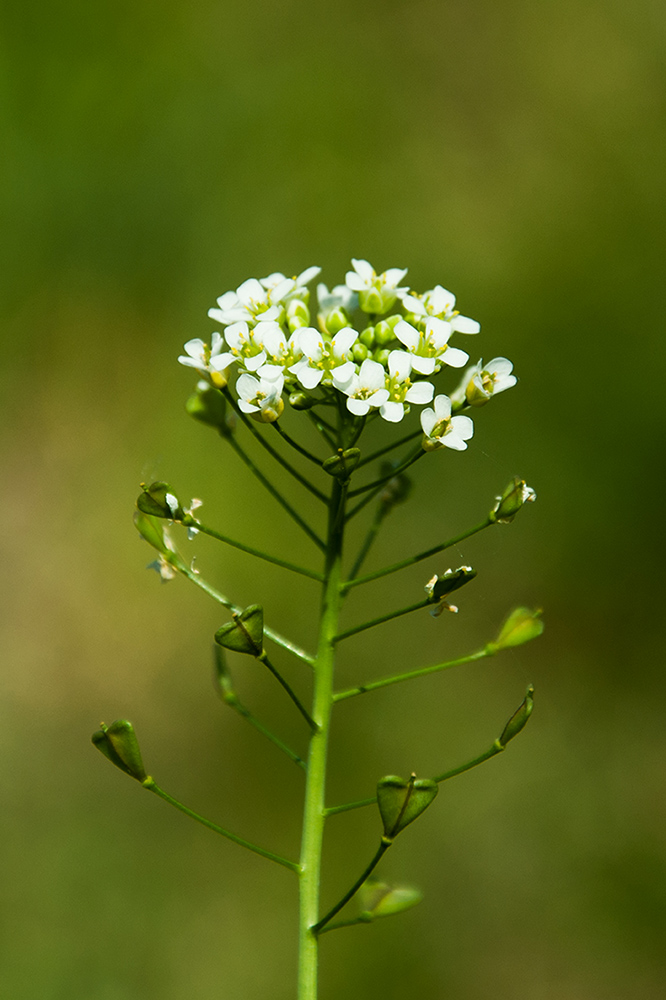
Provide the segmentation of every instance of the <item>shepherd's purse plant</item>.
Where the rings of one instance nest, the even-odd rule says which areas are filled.
[[[500,754],[525,725],[533,708],[532,686],[497,738],[473,759],[432,776],[382,776],[366,799],[336,804],[326,799],[327,758],[333,711],[343,701],[488,657],[537,637],[543,629],[539,611],[519,606],[510,612],[492,640],[467,655],[405,670],[345,688],[336,687],[337,648],[360,633],[403,615],[456,613],[451,597],[477,576],[471,566],[452,566],[429,577],[420,595],[402,593],[403,604],[368,621],[341,624],[344,601],[354,589],[423,561],[429,563],[446,550],[491,526],[509,523],[536,494],[519,476],[512,479],[474,526],[380,569],[362,571],[377,534],[394,507],[409,500],[408,470],[423,458],[455,464],[474,436],[471,415],[516,384],[512,363],[504,357],[469,362],[480,324],[457,311],[455,296],[440,285],[421,294],[404,284],[407,270],[393,268],[378,274],[366,260],[354,260],[343,285],[317,285],[315,304],[309,288],[321,269],[312,266],[293,279],[279,273],[248,281],[222,295],[208,315],[221,327],[208,341],[188,340],[179,363],[197,373],[196,390],[186,403],[190,416],[213,429],[301,530],[314,556],[303,564],[227,536],[199,519],[199,499],[186,505],[167,482],[143,483],[135,514],[136,529],[157,553],[154,564],[164,582],[182,575],[221,607],[224,616],[215,635],[217,681],[222,699],[304,773],[301,852],[286,858],[198,814],[166,792],[146,772],[132,723],[122,719],[100,727],[92,741],[114,764],[160,798],[218,834],[290,871],[299,893],[298,1000],[317,1000],[318,949],[325,933],[402,912],[421,900],[418,889],[377,880],[375,870],[398,836],[432,804],[442,783]],[[265,620],[261,602],[241,608],[214,587],[176,546],[174,526],[182,527],[190,540],[201,533],[311,580],[321,593],[317,649],[308,651]],[[358,878],[333,900],[320,898],[322,848],[326,819],[334,814],[372,807],[378,810],[377,850],[372,858],[358,858]],[[301,718],[308,751],[299,753],[273,732],[239,699],[227,662],[227,651],[256,659],[275,678]],[[277,463],[323,507],[321,523],[313,522],[271,480],[266,463]],[[281,656],[295,657],[310,676],[311,702],[284,679],[279,662]],[[360,549],[343,561],[345,533],[352,519],[371,514]],[[364,446],[363,433],[374,423],[386,436],[372,452]],[[401,431],[399,426],[412,409],[418,409],[420,425]],[[266,461],[257,463],[246,446],[254,438]],[[298,420],[309,426],[314,445],[298,431]]]

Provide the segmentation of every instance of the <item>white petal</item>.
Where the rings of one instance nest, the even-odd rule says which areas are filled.
[[[361,365],[359,374],[360,381],[362,386],[368,389],[379,389],[384,387],[386,371],[381,364],[370,359],[365,359]]]
[[[225,332],[225,339],[228,345],[236,350],[240,350],[244,342],[247,342],[249,334],[248,324],[245,322],[239,322],[228,326]]]
[[[356,331],[350,327],[344,327],[338,331],[332,341],[332,345],[334,353],[338,357],[348,352],[356,340],[358,335]]]
[[[370,407],[368,401],[351,397],[347,398],[347,407],[350,412],[358,416],[366,415],[369,411]]]
[[[257,393],[260,387],[260,382],[255,378],[247,373],[243,373],[239,377],[236,383],[236,391],[239,397],[246,400],[253,398]]]
[[[406,401],[418,404],[424,404],[432,401],[434,393],[434,386],[430,383],[426,381],[421,381],[413,384],[408,390],[405,396]]]
[[[402,403],[396,402],[387,402],[381,406],[380,411],[381,417],[389,422],[396,423],[402,421],[404,414],[404,408]]]
[[[466,334],[477,334],[480,330],[480,324],[471,318],[459,315],[452,318],[450,322],[454,330]]]
[[[205,345],[203,340],[196,338],[190,340],[184,344],[184,349],[191,358],[195,358],[201,361],[203,360],[203,353]]]
[[[415,355],[410,355],[412,367],[417,373],[428,375],[433,373],[436,365],[436,358],[427,358],[414,354]]]
[[[407,269],[392,268],[384,272],[385,281],[388,286],[394,288],[398,286],[403,277],[407,274]]]
[[[379,389],[374,392],[367,400],[370,406],[375,407],[379,407],[388,401],[389,397],[389,392],[385,389]]]
[[[413,350],[417,349],[420,339],[420,335],[418,330],[410,324],[402,320],[395,325],[394,332],[397,338],[406,346]]]
[[[443,394],[441,394],[434,398],[434,412],[436,416],[436,422],[448,419],[451,414],[451,401],[449,397]]]
[[[517,378],[512,375],[507,376],[503,376],[495,382],[494,389],[494,394],[504,391],[513,386],[517,383]]]
[[[220,309],[226,311],[238,305],[239,304],[238,297],[235,291],[228,291],[221,296],[216,300]]]
[[[439,439],[443,445],[453,450],[463,451],[467,449],[467,445],[465,441],[458,437],[452,432],[451,432]]]
[[[256,411],[260,408],[255,404],[248,402],[243,399],[239,399],[238,405],[241,410],[246,413],[251,413]]]
[[[432,291],[429,297],[429,301],[433,314],[438,316],[443,313],[446,314],[454,309],[456,300],[455,296],[441,285],[437,285]]]
[[[346,273],[345,279],[347,287],[353,291],[362,291],[368,286],[359,275],[352,271]]]
[[[249,305],[253,302],[258,303],[266,302],[266,291],[257,279],[251,278],[241,284],[236,291],[239,300],[245,305]]]
[[[351,262],[354,269],[359,276],[367,283],[373,280],[375,273],[373,267],[367,260],[361,259],[352,259]]]
[[[188,356],[179,356],[177,360],[183,365],[188,366],[202,370],[206,367],[204,364],[203,359],[199,358],[196,359]]]
[[[433,409],[428,408],[421,411],[420,419],[422,428],[426,436],[430,437],[432,431],[436,423],[438,422]]]
[[[223,338],[220,333],[216,331],[212,334],[211,349],[211,355],[213,356],[219,354],[221,350],[224,343]]]
[[[300,329],[299,340],[299,346],[303,353],[312,361],[320,361],[323,355],[323,342],[320,334],[314,329],[309,327]]]
[[[266,355],[264,351],[261,351],[258,355],[250,357],[244,357],[243,362],[246,368],[250,371],[256,372],[266,361]]]
[[[299,274],[297,278],[297,285],[300,287],[306,285],[321,273],[321,267],[315,266],[311,266]]]
[[[299,370],[298,379],[305,389],[314,389],[322,380],[324,372],[321,370],[314,369],[306,365]]]
[[[239,359],[232,354],[227,352],[211,358],[210,367],[213,371],[221,372]]]
[[[486,367],[486,370],[501,375],[509,375],[513,369],[513,365],[507,358],[499,357],[491,360]]]
[[[465,415],[460,415],[452,417],[451,424],[452,429],[451,433],[465,440],[472,438],[474,434],[474,425],[472,419]]]
[[[439,360],[455,368],[460,368],[466,365],[469,360],[469,355],[463,351],[453,347],[447,347],[445,353],[441,356]]]
[[[279,305],[274,305],[269,308],[260,314],[263,321],[279,321],[282,313],[282,307]]]
[[[335,382],[345,383],[348,382],[351,377],[355,372],[355,367],[354,363],[350,361],[331,369],[331,374]]]
[[[264,364],[256,371],[262,380],[266,380],[270,382],[273,382],[278,379],[283,375],[283,367],[278,365],[270,364]]]
[[[259,279],[262,286],[267,290],[277,286],[280,282],[285,280],[285,275],[280,272],[273,272],[267,277]]]
[[[413,363],[416,357],[406,352],[398,350],[394,350],[390,352],[388,359],[388,366],[391,377],[400,381],[404,381],[409,375],[413,367],[418,368]]]
[[[278,303],[296,287],[295,280],[286,278],[269,291],[269,300],[273,303]]]

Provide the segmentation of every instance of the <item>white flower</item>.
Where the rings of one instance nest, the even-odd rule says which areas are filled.
[[[245,413],[251,414],[261,422],[273,422],[278,419],[285,408],[281,396],[284,383],[284,379],[282,375],[270,380],[265,378],[258,379],[251,375],[244,373],[239,376],[235,387],[239,397],[238,406]]]
[[[421,414],[421,423],[425,436],[423,443],[424,450],[433,450],[443,446],[461,451],[467,448],[467,442],[473,435],[474,431],[473,422],[469,417],[462,415],[451,417],[451,401],[449,397],[443,394],[435,397],[433,407],[424,409]]]
[[[422,405],[431,401],[434,393],[434,387],[431,383],[424,381],[413,382],[410,378],[411,370],[411,357],[406,352],[395,350],[390,352],[388,359],[389,374],[384,381],[388,392],[388,400],[381,406],[380,411],[381,417],[389,422],[400,422],[409,408],[406,404],[413,403]]]
[[[283,299],[288,300],[295,297],[307,300],[309,293],[307,286],[321,272],[321,268],[316,265],[303,270],[297,277],[288,278],[280,272],[275,272],[260,280],[261,285],[270,293],[276,294],[276,289],[280,296],[279,302]]]
[[[294,287],[293,279],[284,279],[267,290],[258,279],[251,278],[242,283],[236,291],[228,291],[217,300],[219,308],[208,310],[209,317],[225,325],[242,322],[254,325],[259,320],[278,321],[282,318],[283,310],[281,302]]]
[[[347,407],[350,412],[358,416],[365,416],[370,409],[379,407],[386,403],[389,397],[389,393],[385,386],[386,378],[386,372],[382,365],[370,359],[362,361],[358,374],[353,374],[347,382],[336,386],[348,396]]]
[[[441,362],[457,368],[464,366],[469,359],[468,353],[448,345],[448,340],[453,332],[451,325],[438,319],[428,318],[425,323],[425,331],[420,331],[404,320],[399,320],[394,329],[395,336],[407,347],[413,369],[422,374],[431,374]]]
[[[219,388],[224,388],[227,382],[225,371],[234,358],[226,354],[221,354],[224,342],[219,332],[214,332],[212,338],[212,344],[210,348],[201,338],[192,339],[184,345],[185,355],[179,356],[178,361],[183,365],[195,368],[198,372],[208,375],[213,383]]]
[[[326,384],[347,382],[356,368],[351,360],[351,349],[357,338],[357,332],[348,326],[341,329],[331,341],[325,340],[320,332],[310,327],[297,330],[297,344],[304,357],[288,368],[295,375],[304,388],[311,390],[321,383]]]
[[[330,292],[325,284],[321,283],[317,285],[317,298],[320,309],[324,315],[335,309],[342,308],[348,313],[352,312],[356,307],[358,303],[357,294],[345,285],[338,285],[332,288]]]
[[[267,362],[267,356],[263,344],[264,338],[275,334],[275,328],[281,332],[278,324],[271,321],[260,321],[252,330],[245,321],[230,324],[225,331],[225,339],[230,349],[229,357],[233,360],[239,360],[248,371],[255,372]]]
[[[346,284],[349,289],[358,293],[360,308],[367,313],[376,314],[386,313],[393,305],[398,298],[408,292],[408,288],[399,288],[399,283],[407,272],[407,269],[392,268],[378,275],[367,260],[351,259],[354,270],[346,273]]]
[[[437,318],[448,323],[453,331],[469,334],[477,334],[480,330],[480,324],[476,321],[460,315],[455,308],[456,297],[450,292],[438,284],[434,289],[426,291],[421,297],[414,293],[402,295],[402,303],[406,311],[412,314],[419,320],[424,320],[428,317]]]
[[[488,402],[491,397],[515,385],[518,379],[512,374],[513,366],[507,358],[499,357],[492,360],[484,367],[481,359],[471,372],[471,376],[465,387],[465,399],[471,406],[481,406]]]

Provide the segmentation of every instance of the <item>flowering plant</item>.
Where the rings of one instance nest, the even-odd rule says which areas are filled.
[[[250,279],[222,295],[208,315],[221,326],[206,343],[198,338],[187,342],[179,363],[198,372],[199,380],[186,408],[194,418],[214,428],[318,549],[320,566],[304,566],[228,537],[198,519],[199,499],[185,506],[169,483],[143,484],[134,519],[141,536],[158,552],[155,567],[165,582],[181,574],[228,612],[215,635],[218,686],[223,699],[305,773],[302,839],[298,859],[284,857],[204,818],[168,794],[146,772],[132,724],[120,719],[94,733],[93,742],[114,764],[164,800],[217,833],[291,871],[298,877],[300,905],[298,1000],[316,1000],[319,941],[324,933],[401,912],[421,900],[420,891],[375,880],[373,872],[397,836],[432,804],[441,783],[497,755],[522,730],[533,708],[532,687],[491,746],[473,760],[428,778],[389,776],[379,778],[375,794],[360,801],[327,805],[325,788],[328,745],[333,708],[342,701],[493,655],[538,636],[543,628],[539,612],[519,607],[510,613],[495,639],[467,655],[339,689],[335,685],[336,652],[343,640],[395,618],[427,608],[433,615],[458,610],[448,599],[477,576],[472,566],[449,568],[430,577],[420,599],[368,621],[340,627],[344,599],[354,588],[431,558],[491,525],[509,523],[536,493],[516,476],[480,522],[460,534],[381,569],[361,575],[362,568],[384,519],[411,492],[406,472],[417,460],[443,448],[464,452],[475,431],[469,412],[517,383],[506,358],[472,362],[457,340],[479,334],[479,323],[459,313],[454,295],[440,285],[419,294],[404,284],[407,270],[393,268],[378,274],[366,260],[353,260],[343,286],[317,285],[316,301],[309,290],[320,269],[313,266],[292,279],[278,272],[260,280]],[[171,525],[183,525],[190,539],[202,533],[317,582],[322,592],[317,650],[309,653],[265,622],[262,604],[239,607],[208,583],[178,551]],[[322,843],[327,816],[374,805],[379,813],[378,849],[354,882],[333,904],[320,902]],[[300,755],[263,724],[238,698],[226,660],[226,651],[252,656],[271,672],[304,720],[308,738],[308,753]],[[240,440],[240,430],[256,439],[261,448],[321,503],[327,514],[325,531],[311,524],[255,463]],[[414,407],[418,407],[421,426],[367,454],[361,447],[362,433],[371,422],[400,424]],[[273,646],[296,657],[312,675],[313,695],[310,705],[286,682],[274,660]],[[346,525],[374,500],[376,508],[365,538],[349,567],[342,559]],[[317,430],[321,452],[312,452],[282,426],[288,408],[297,412]],[[438,383],[457,370],[447,394]],[[386,455],[407,448],[400,459],[387,463]],[[378,472],[366,479],[367,470],[379,462]],[[355,913],[348,905],[356,898],[361,905]]]

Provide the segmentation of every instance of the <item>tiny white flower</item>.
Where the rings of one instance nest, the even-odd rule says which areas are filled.
[[[414,292],[402,296],[402,303],[406,311],[422,321],[430,317],[439,319],[448,323],[452,331],[470,334],[477,334],[480,330],[480,324],[476,321],[461,315],[455,308],[456,298],[451,292],[438,284],[434,289],[426,291],[421,297]]]
[[[431,374],[441,362],[457,368],[464,366],[469,359],[468,353],[448,345],[448,341],[453,332],[451,326],[438,319],[430,318],[425,321],[425,330],[421,331],[402,319],[396,324],[394,332],[397,338],[407,347],[413,368],[421,374]]]
[[[449,397],[443,394],[435,397],[433,407],[424,409],[421,414],[421,423],[425,436],[423,443],[424,450],[433,450],[442,446],[461,451],[467,448],[467,441],[473,436],[474,430],[472,419],[463,415],[451,417],[451,401]]]
[[[408,292],[408,287],[398,287],[400,282],[407,273],[407,269],[392,268],[378,275],[368,261],[360,259],[351,259],[354,270],[346,273],[346,283],[347,287],[358,294],[360,308],[367,313],[376,314],[384,314],[391,308],[398,298]]]
[[[381,406],[380,411],[381,417],[389,422],[400,422],[409,408],[406,404],[413,403],[421,405],[432,401],[434,393],[434,387],[431,383],[424,381],[413,382],[410,377],[412,367],[410,355],[403,351],[395,350],[390,352],[388,359],[389,374],[384,381],[388,392],[388,401]]]
[[[297,277],[289,278],[280,272],[275,272],[265,278],[260,279],[261,285],[270,293],[281,297],[272,301],[288,300],[295,297],[307,300],[309,293],[307,285],[319,275],[322,269],[316,265],[303,270]]]
[[[477,363],[465,387],[465,399],[471,406],[481,406],[488,402],[492,396],[504,391],[517,383],[517,378],[511,374],[513,370],[513,365],[508,359],[501,357],[492,360],[484,367],[482,360]]]
[[[347,313],[351,313],[358,305],[358,298],[355,292],[345,285],[338,285],[332,288],[330,292],[325,284],[321,283],[317,285],[317,298],[320,310],[325,315],[331,311],[340,308],[344,309]]]
[[[199,499],[193,497],[188,508],[184,508],[184,513],[192,516],[195,510],[202,506],[203,502]],[[187,536],[188,540],[192,540],[199,532],[199,529],[193,526],[188,526],[187,531]]]
[[[213,384],[222,389],[227,384],[226,369],[234,359],[231,355],[221,353],[225,342],[219,332],[214,332],[210,348],[201,338],[196,338],[189,341],[184,345],[185,355],[179,356],[178,361],[185,366],[192,367],[202,374],[208,375]]]
[[[293,287],[293,281],[289,279],[280,280],[275,287],[266,289],[259,280],[250,277],[234,291],[227,292],[217,300],[218,308],[208,310],[209,317],[225,325],[243,322],[253,325],[260,320],[269,321],[280,321],[283,314],[282,301]]]
[[[389,391],[385,388],[386,372],[382,365],[370,359],[362,361],[359,372],[352,374],[346,383],[337,385],[339,389],[347,395],[347,407],[350,412],[358,416],[365,416],[370,409],[382,406],[389,399]]]
[[[252,415],[261,422],[273,422],[279,418],[285,407],[281,396],[284,383],[284,379],[282,375],[270,380],[265,378],[258,379],[251,375],[244,373],[239,376],[235,387],[239,397],[238,406],[244,412]]]
[[[348,326],[339,331],[331,341],[325,340],[320,332],[311,327],[297,330],[297,344],[304,357],[299,361],[289,367],[289,371],[295,375],[303,387],[310,390],[320,384],[343,383],[353,375],[355,368],[350,351],[357,338],[357,332]]]
[[[230,357],[241,362],[248,371],[256,372],[260,367],[266,363],[266,353],[263,348],[262,341],[262,336],[265,331],[265,323],[260,321],[252,330],[246,321],[232,323],[225,331],[225,339],[230,349]]]

